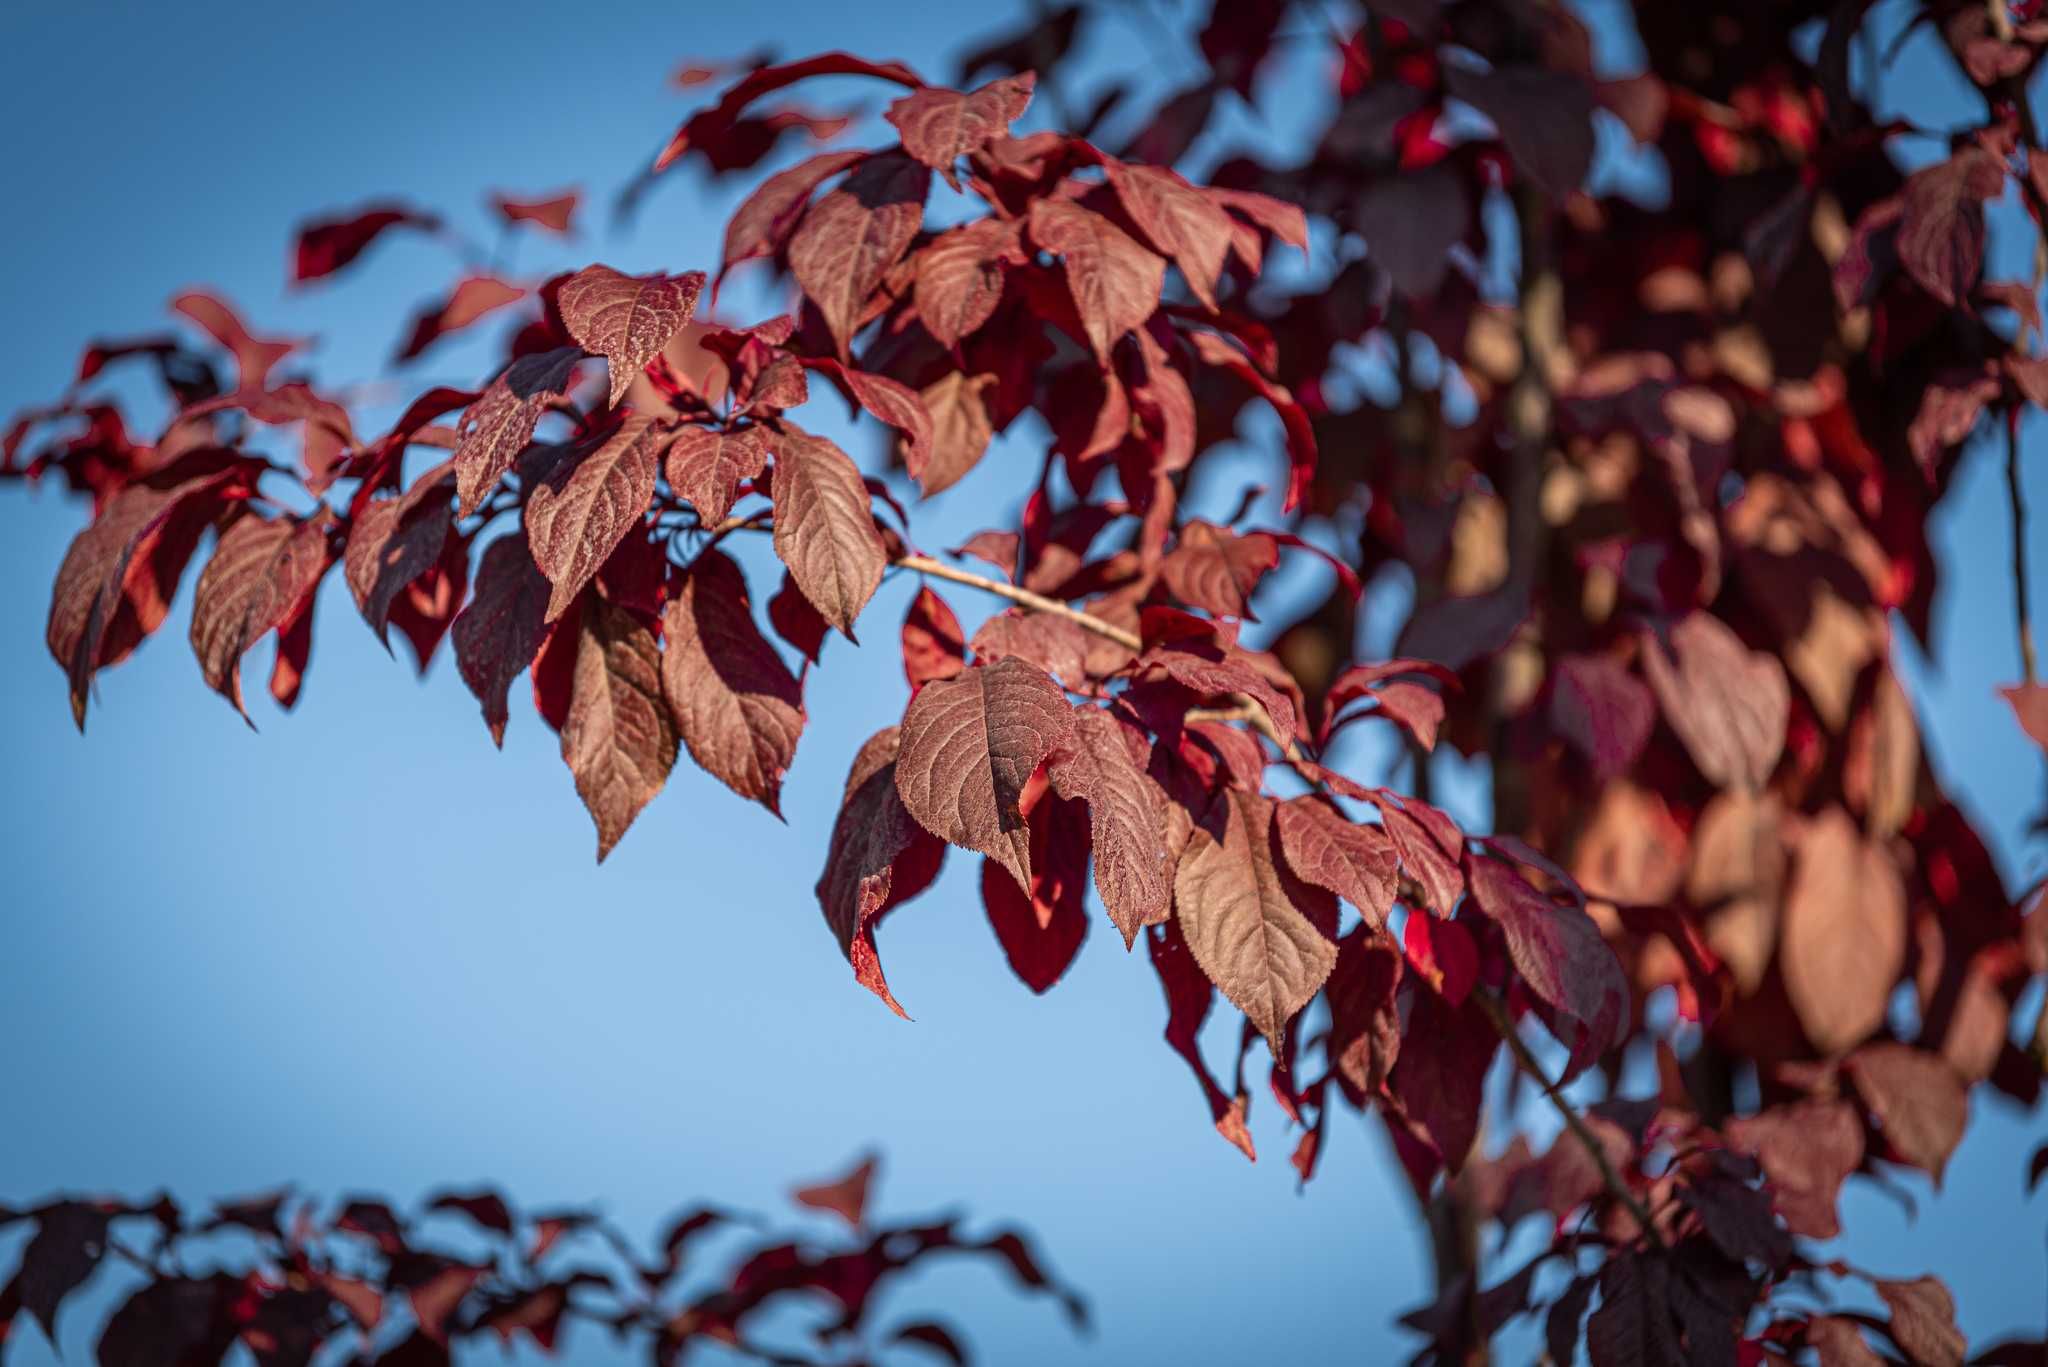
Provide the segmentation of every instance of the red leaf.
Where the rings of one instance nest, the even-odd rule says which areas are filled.
[[[532,664],[547,633],[546,612],[552,586],[533,561],[526,537],[516,533],[496,539],[485,551],[479,566],[474,597],[454,620],[452,631],[458,670],[480,703],[494,742],[501,745],[508,716],[507,697],[511,683]]]
[[[2048,751],[2048,686],[2035,684],[2000,687],[1998,691],[2011,707],[2023,731],[2039,746]]]
[[[682,739],[695,762],[743,797],[758,801],[778,816],[781,780],[792,762],[805,717],[799,683],[757,627],[748,600],[746,582],[738,566],[716,549],[707,548],[694,560],[665,611],[662,686]]]
[[[1574,1062],[1595,1057],[1625,1036],[1629,1022],[1630,989],[1619,962],[1584,908],[1547,899],[1504,863],[1468,851],[1464,864],[1476,906],[1501,927],[1515,971],[1536,998],[1586,1029],[1585,1041],[1562,1040],[1574,1050]]]
[[[1419,1128],[1445,1167],[1455,1174],[1473,1151],[1484,1097],[1484,1080],[1501,1042],[1486,1016],[1469,1001],[1455,1008],[1434,991],[1419,991],[1412,994],[1399,1054],[1388,1077],[1388,1088],[1408,1119]]]
[[[726,228],[721,265],[718,277],[719,284],[734,265],[746,260],[776,254],[784,248],[818,185],[870,155],[860,150],[820,153],[765,180],[735,211]]]
[[[897,429],[904,437],[906,466],[914,478],[920,478],[931,453],[933,438],[933,419],[917,392],[889,377],[852,369],[831,358],[804,357],[802,363],[831,377],[851,400],[879,420]]]
[[[448,486],[453,467],[446,462],[422,475],[402,497],[372,503],[360,513],[350,530],[344,556],[344,575],[361,614],[388,648],[387,623],[392,603],[401,591],[439,562],[453,518]]]
[[[724,136],[748,106],[761,97],[813,76],[864,75],[889,80],[915,90],[924,84],[917,74],[901,63],[874,63],[843,52],[832,52],[795,62],[755,69],[725,91],[716,105],[683,125],[656,158],[652,169],[659,173],[691,147],[693,141]]]
[[[965,668],[965,645],[961,628],[950,608],[928,587],[922,587],[911,605],[902,630],[902,651],[906,675],[913,691],[931,680],[953,678]]]
[[[1985,250],[1984,202],[2003,193],[2005,169],[1993,152],[1971,145],[1946,160],[1916,172],[1907,181],[1901,196],[1901,212],[1896,248],[1900,264],[1925,291],[1950,309],[1961,307],[1976,285]]]
[[[324,522],[263,518],[247,514],[223,533],[196,586],[190,637],[207,685],[229,700],[246,721],[248,716],[241,694],[240,667],[242,655],[264,635],[283,622],[315,588],[330,562]]]
[[[998,381],[992,374],[969,375],[950,369],[920,392],[921,404],[930,417],[930,451],[911,472],[925,498],[952,486],[980,462],[995,435],[985,395]],[[911,449],[904,450],[906,466],[910,465]]]
[[[922,222],[929,181],[929,169],[900,153],[885,153],[866,158],[841,184],[808,209],[788,246],[790,267],[803,291],[816,305],[842,356],[866,313],[869,297],[913,240]]]
[[[1784,905],[1777,959],[1790,1003],[1814,1048],[1829,1054],[1845,1052],[1883,1024],[1891,992],[1906,959],[1908,906],[1896,865],[1884,850],[1866,841],[1844,809],[1831,805],[1808,823],[1797,839],[1795,868]]]
[[[421,310],[406,341],[394,358],[401,363],[415,358],[442,336],[468,327],[495,310],[512,304],[525,296],[525,289],[487,276],[473,276],[460,281],[447,298]]]
[[[1241,534],[1195,518],[1180,528],[1175,548],[1160,563],[1161,577],[1177,599],[1217,616],[1233,616],[1256,621],[1250,607],[1251,596],[1266,573],[1278,566],[1278,547],[1274,536],[1262,533]]]
[[[1961,1140],[1968,1120],[1968,1095],[1963,1081],[1940,1055],[1903,1044],[1886,1042],[1859,1048],[1847,1061],[1848,1074],[1895,1157],[1929,1173],[1939,1187],[1948,1159]]]
[[[1662,1256],[1625,1251],[1609,1257],[1600,1270],[1601,1303],[1586,1323],[1586,1344],[1592,1367],[1674,1367],[1688,1361],[1673,1323],[1670,1267]]]
[[[455,451],[459,516],[469,517],[526,449],[539,419],[553,401],[564,394],[583,353],[576,347],[564,347],[515,359],[463,413],[460,424],[461,440]]]
[[[1335,964],[1336,904],[1327,892],[1298,881],[1278,856],[1271,800],[1232,787],[1220,793],[1209,818],[1195,829],[1175,875],[1175,905],[1190,950],[1209,978],[1267,1039],[1277,1057],[1284,1027],[1320,990]]]
[[[1232,239],[1232,221],[1211,197],[1168,168],[1105,160],[1109,181],[1126,213],[1159,252],[1173,259],[1196,297],[1212,312],[1218,307],[1215,292]]]
[[[571,219],[580,199],[579,191],[569,190],[554,196],[536,199],[514,199],[502,194],[492,194],[490,204],[508,225],[528,223],[566,237],[571,232]]]
[[[850,1226],[857,1228],[863,1226],[870,1188],[879,1162],[872,1154],[864,1157],[852,1171],[834,1180],[798,1188],[792,1191],[791,1197],[797,1204],[837,1215]]]
[[[1400,1014],[1395,992],[1403,975],[1403,958],[1384,932],[1362,924],[1344,937],[1325,994],[1332,1015],[1328,1056],[1357,1105],[1379,1094],[1398,1058],[1400,1049]]]
[[[1391,840],[1383,828],[1351,821],[1327,799],[1305,794],[1278,804],[1276,820],[1281,848],[1289,868],[1301,878],[1338,895],[1357,907],[1374,930],[1384,928],[1395,897],[1397,860]]]
[[[91,524],[74,538],[57,573],[46,628],[46,642],[55,661],[67,671],[74,723],[83,728],[91,682],[97,670],[120,660],[164,622],[181,577],[205,529],[223,508],[220,490],[244,468],[217,456],[189,457],[146,482],[130,486],[114,496]]]
[[[897,772],[899,728],[892,725],[869,739],[855,756],[829,842],[826,864],[815,890],[828,924],[854,968],[857,981],[877,995],[899,1016],[906,1015],[885,984],[874,940],[874,923],[891,907],[918,894],[936,877],[946,847],[915,822],[898,795]]]
[[[1630,770],[1641,753],[1655,724],[1656,702],[1650,690],[1617,661],[1604,655],[1576,654],[1561,657],[1554,667],[1550,711],[1553,726],[1590,761],[1595,782],[1603,783]]]
[[[980,852],[1005,865],[1020,889],[1029,889],[1031,876],[1029,835],[1020,807],[1025,785],[1042,762],[1069,735],[1073,711],[1060,689],[1041,671],[1015,658],[967,669],[956,678],[936,681],[920,690],[905,712],[896,780],[905,808],[929,831],[952,844]]]
[[[888,557],[871,511],[869,493],[856,464],[836,444],[789,424],[775,445],[773,545],[801,592],[826,620],[852,640],[854,620],[878,587]]]
[[[987,914],[1013,971],[1036,994],[1049,990],[1069,968],[1085,937],[1088,923],[1085,907],[1089,853],[1089,823],[1080,805],[1045,793],[1028,814],[1032,860],[1030,894],[1024,894],[996,859],[982,861],[981,890]]]
[[[1836,1208],[1843,1181],[1862,1164],[1865,1148],[1863,1122],[1847,1100],[1813,1099],[1765,1109],[1751,1116],[1732,1118],[1725,1129],[1732,1146],[1756,1156],[1770,1182],[1776,1209],[1793,1234],[1808,1238],[1831,1239],[1841,1232]]]
[[[885,113],[886,120],[898,130],[904,149],[925,165],[940,172],[954,189],[960,188],[953,167],[959,158],[980,152],[991,140],[1007,135],[1011,124],[1026,113],[1037,78],[1030,71],[1020,75],[999,79],[968,93],[927,86],[891,103]]]
[[[1001,299],[1006,268],[1026,263],[1017,224],[994,219],[979,219],[941,234],[918,253],[914,289],[916,310],[927,331],[943,346],[950,348],[979,330],[994,313]]]
[[[987,663],[1010,656],[1025,660],[1073,687],[1080,688],[1085,681],[1088,637],[1081,627],[1064,618],[1024,608],[1012,608],[988,618],[973,636],[969,646],[978,662]]]
[[[640,525],[653,499],[667,430],[645,415],[629,415],[603,442],[583,456],[566,458],[528,496],[524,519],[535,562],[553,583],[546,620],[557,619],[628,534]]]
[[[261,391],[266,388],[271,369],[301,346],[296,340],[264,340],[253,337],[231,307],[218,297],[201,291],[183,293],[171,302],[172,309],[197,323],[234,356],[237,367],[236,391]]]
[[[1063,258],[1067,286],[1099,363],[1107,368],[1112,347],[1122,335],[1142,325],[1157,308],[1164,275],[1165,260],[1140,245],[1109,220],[1070,201],[1040,199],[1032,203],[1028,225],[1032,239],[1041,249]]]
[[[1452,826],[1445,832],[1455,840],[1447,844],[1423,821],[1422,812],[1435,810],[1415,799],[1405,799],[1403,805],[1379,801],[1384,825],[1404,869],[1421,886],[1428,906],[1440,915],[1450,916],[1466,887],[1462,861],[1464,842]]]
[[[1316,438],[1308,414],[1288,388],[1267,378],[1233,345],[1214,333],[1194,332],[1188,337],[1197,355],[1208,365],[1228,370],[1250,386],[1275,409],[1282,421],[1290,467],[1288,491],[1282,507],[1289,512],[1299,506],[1313,479],[1318,458]]]
[[[1402,943],[1405,960],[1416,976],[1428,983],[1452,1008],[1462,1005],[1476,983],[1479,967],[1478,950],[1470,932],[1458,921],[1438,920],[1426,915],[1412,914],[1403,925]]]
[[[561,751],[598,831],[598,859],[601,863],[646,803],[662,788],[679,750],[675,725],[662,692],[659,649],[651,632],[624,610],[592,597],[583,608],[568,709],[561,731]]]
[[[1172,865],[1164,834],[1163,795],[1146,771],[1149,748],[1142,734],[1103,709],[1087,707],[1074,710],[1070,735],[1049,761],[1046,774],[1059,797],[1087,802],[1095,883],[1106,910],[1130,948],[1143,926],[1166,920],[1172,892]]]
[[[705,279],[700,271],[672,277],[661,273],[630,277],[601,264],[588,266],[560,284],[557,296],[563,322],[572,338],[587,352],[606,357],[610,370],[609,403],[616,408],[631,382],[692,317]]]
[[[771,624],[782,639],[792,646],[812,664],[818,664],[823,641],[830,628],[785,569],[779,591],[769,600],[768,613]]]
[[[742,481],[759,477],[766,466],[768,451],[764,429],[755,425],[731,430],[688,425],[675,434],[666,450],[666,477],[676,493],[689,501],[703,523],[714,526],[729,514]]]
[[[1666,717],[1703,775],[1716,786],[1762,790],[1783,748],[1790,690],[1782,666],[1774,656],[1749,651],[1725,624],[1707,612],[1689,613],[1670,633],[1676,669],[1657,640],[1647,637],[1642,644],[1644,670]]]
[[[368,207],[349,218],[316,220],[299,227],[294,250],[293,281],[302,282],[330,275],[351,263],[373,242],[390,229],[404,227],[435,234],[443,226],[437,217],[393,204]]]

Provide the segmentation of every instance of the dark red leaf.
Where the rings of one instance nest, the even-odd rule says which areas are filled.
[[[870,509],[870,496],[859,470],[848,455],[832,442],[790,425],[775,443],[773,544],[799,589],[825,620],[853,640],[853,623],[879,584],[888,557]]]
[[[871,737],[854,758],[829,842],[826,866],[815,889],[827,922],[855,970],[856,979],[878,995],[897,1015],[905,1015],[885,983],[874,943],[874,924],[887,909],[920,893],[938,873],[945,847],[913,819],[899,796],[897,778],[899,728],[891,726]]]
[[[1106,218],[1067,200],[1036,200],[1030,209],[1029,230],[1035,245],[1063,259],[1067,286],[1099,363],[1108,367],[1112,346],[1124,334],[1142,325],[1158,307],[1165,263]]]
[[[206,682],[248,720],[241,693],[240,666],[242,655],[267,633],[280,625],[315,588],[330,563],[327,532],[323,522],[263,518],[251,515],[238,519],[224,534],[196,584],[190,638]]]
[[[430,233],[439,232],[442,223],[437,217],[396,205],[379,205],[366,208],[347,218],[316,220],[299,227],[294,250],[293,281],[303,282],[328,276],[351,263],[380,236],[394,228],[404,227]]]
[[[527,536],[534,560],[553,584],[546,620],[557,619],[629,533],[641,524],[653,499],[667,430],[648,416],[631,414],[592,451],[563,460],[528,496],[525,512]]]
[[[561,730],[562,754],[597,828],[599,862],[608,854],[643,807],[663,787],[679,750],[676,728],[662,690],[659,649],[652,633],[628,612],[593,597],[582,610],[568,709]]]
[[[791,763],[805,719],[800,684],[756,626],[741,569],[717,549],[706,549],[693,561],[665,613],[661,682],[682,740],[696,763],[745,798],[757,800],[778,816],[781,779]]]
[[[911,605],[902,630],[902,651],[906,675],[913,690],[932,680],[952,678],[965,668],[965,644],[961,628],[950,608],[928,587],[922,587]]]
[[[1031,886],[1026,896],[998,860],[983,859],[981,885],[984,906],[1011,968],[1035,994],[1049,990],[1069,968],[1085,937],[1088,923],[1085,907],[1089,853],[1089,821],[1080,804],[1046,793],[1027,814],[1031,832]]]
[[[552,587],[533,561],[525,536],[516,533],[496,539],[485,551],[479,566],[474,597],[455,619],[452,630],[458,670],[483,707],[483,713],[495,743],[501,745],[508,716],[507,698],[511,683],[532,664],[548,629],[546,613]]]
[[[1327,892],[1296,879],[1280,856],[1271,800],[1232,787],[1221,792],[1210,817],[1196,827],[1175,875],[1175,902],[1179,922],[1195,959],[1212,981],[1279,1053],[1281,1032],[1328,979],[1336,959],[1336,905]]]
[[[526,449],[541,415],[564,393],[583,354],[577,347],[564,347],[516,358],[463,413],[460,424],[461,440],[454,453],[457,475],[458,515],[466,517],[473,513],[506,472],[512,470]]]
[[[446,334],[467,328],[491,312],[516,302],[525,296],[525,289],[487,276],[471,276],[459,282],[447,298],[424,307],[416,317],[409,335],[394,358],[400,363],[413,359]]]
[[[1039,669],[1011,657],[971,668],[955,678],[932,682],[920,690],[905,713],[895,779],[905,807],[929,832],[952,844],[984,853],[1008,869],[1020,890],[1031,884],[1030,837],[1020,806],[1026,782],[1070,732],[1073,711],[1060,689]]]
[[[1141,732],[1101,708],[1085,707],[1074,710],[1070,734],[1048,763],[1046,774],[1059,797],[1087,802],[1095,883],[1109,916],[1123,934],[1129,949],[1144,926],[1165,920],[1172,895],[1172,862],[1164,835],[1163,794],[1146,772],[1148,746]]]
[[[867,157],[843,182],[806,211],[788,245],[790,268],[807,296],[815,303],[843,358],[866,313],[869,298],[912,241],[922,222],[930,172],[926,167],[900,152]]]
[[[940,172],[955,189],[959,189],[954,167],[959,158],[979,153],[993,139],[1007,135],[1010,125],[1026,113],[1037,78],[1027,71],[1020,75],[998,79],[968,94],[938,87],[923,87],[889,104],[885,119],[898,130],[904,149],[925,165]]]

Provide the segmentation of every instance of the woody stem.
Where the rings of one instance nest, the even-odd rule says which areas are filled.
[[[1480,988],[1471,994],[1513,1055],[1519,1068],[1543,1091],[1595,1165],[1608,1192],[1626,1208],[1652,1244],[1661,1249],[1665,1246],[1646,1209],[1611,1163],[1602,1144],[1558,1086],[1551,1081],[1518,1032],[1498,998]]]

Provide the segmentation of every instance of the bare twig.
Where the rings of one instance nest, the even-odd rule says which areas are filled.
[[[1137,634],[1057,600],[974,572],[960,569],[923,555],[911,554],[896,558],[897,566],[983,590],[1034,610],[1063,618],[1092,633],[1135,651],[1142,648],[1142,641]]]
[[[1523,1039],[1498,999],[1483,989],[1475,989],[1472,996],[1515,1058],[1520,1069],[1542,1090],[1597,1168],[1607,1190],[1626,1208],[1649,1240],[1661,1250],[1665,1245],[1646,1208],[1613,1166],[1603,1146],[1559,1087],[1551,1081]]]

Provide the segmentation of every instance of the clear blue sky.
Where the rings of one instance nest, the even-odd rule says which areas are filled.
[[[250,657],[256,735],[200,683],[185,640],[186,603],[136,659],[105,676],[87,737],[75,735],[41,638],[48,583],[84,511],[56,495],[1,490],[0,765],[9,930],[0,962],[0,1202],[63,1188],[139,1193],[166,1185],[191,1202],[292,1180],[313,1191],[380,1190],[408,1199],[436,1183],[493,1180],[527,1202],[599,1200],[635,1232],[696,1195],[775,1211],[790,1180],[826,1173],[869,1144],[887,1151],[882,1209],[1021,1218],[1096,1303],[1098,1336],[1077,1343],[1048,1302],[1020,1300],[979,1268],[936,1271],[897,1305],[953,1311],[990,1364],[1382,1360],[1408,1344],[1391,1319],[1425,1298],[1424,1243],[1375,1127],[1339,1115],[1320,1177],[1300,1196],[1284,1158],[1292,1142],[1263,1091],[1253,1103],[1262,1161],[1251,1167],[1215,1137],[1184,1066],[1159,1041],[1164,1012],[1151,970],[1099,918],[1075,970],[1044,1000],[1015,983],[985,923],[970,857],[886,925],[881,946],[907,1025],[853,984],[810,891],[850,754],[906,695],[892,637],[914,584],[894,578],[869,610],[866,649],[830,643],[780,824],[685,764],[602,869],[553,736],[520,703],[500,755],[444,656],[424,686],[384,658],[338,582],[329,584],[304,701],[288,719],[260,695],[267,645]],[[0,409],[60,391],[88,337],[157,329],[163,303],[190,284],[219,288],[262,330],[317,334],[324,378],[376,376],[410,307],[447,287],[450,263],[431,243],[392,240],[334,288],[286,296],[285,244],[299,217],[389,194],[441,209],[479,233],[486,190],[611,192],[697,101],[663,87],[680,60],[843,47],[941,75],[994,9],[913,5],[607,6],[603,20],[536,5],[364,3],[350,8],[42,5],[0,17],[0,125],[12,129],[7,263],[0,271]],[[2043,798],[2043,766],[1990,689],[2014,676],[2002,481],[1978,454],[1939,521],[1948,570],[1936,671],[1907,660],[1939,766],[1994,837],[2009,877],[2040,872],[2022,832]],[[1974,1338],[2043,1326],[2047,1197],[2021,1206],[2018,1180],[2038,1122],[1985,1100],[1941,1198],[1921,1198],[1917,1225],[1865,1187],[1848,1200],[1849,1254],[1885,1272],[1948,1274]],[[659,188],[623,239],[590,214],[568,248],[522,243],[521,264],[710,267],[733,195],[679,176]],[[926,546],[1008,519],[1030,435],[916,518]],[[481,345],[444,344],[404,381],[473,383],[489,364]],[[1174,74],[1152,31],[1109,26],[1095,58]],[[2048,525],[2048,461],[2030,449],[2036,528]],[[571,1339],[573,1361],[602,1360],[608,1346],[587,1329]],[[82,1360],[90,1314],[65,1319],[67,1357]],[[1250,454],[1230,477],[1274,482],[1275,461]],[[47,1361],[28,1330],[9,1362]],[[949,594],[969,627],[987,605]]]

